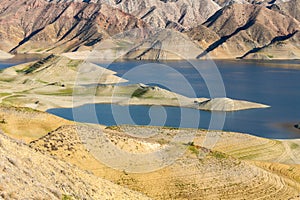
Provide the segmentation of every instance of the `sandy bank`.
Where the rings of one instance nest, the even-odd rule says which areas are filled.
[[[14,55],[8,53],[0,50],[0,60],[2,60],[9,59],[14,57]]]

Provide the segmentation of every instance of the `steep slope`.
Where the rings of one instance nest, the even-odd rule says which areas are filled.
[[[195,30],[190,30],[187,34],[191,35],[193,39],[199,40],[201,44],[206,43],[211,44],[197,57],[199,58],[205,56],[208,52],[212,57],[219,58],[233,58],[240,57],[245,58],[265,47],[278,44],[283,41],[289,44],[285,45],[292,47],[286,58],[295,58],[299,57],[299,42],[294,43],[290,40],[298,41],[298,37],[297,32],[299,31],[300,23],[295,19],[289,16],[283,15],[276,11],[273,11],[263,6],[248,4],[233,4],[228,6],[227,6],[220,10],[213,16],[207,20],[204,24],[210,31],[208,32],[215,32],[219,37],[219,38],[212,33],[213,38],[218,39],[211,43],[211,37],[207,38],[204,36],[199,36]],[[277,56],[271,52],[267,55],[263,55],[267,58],[282,58]],[[280,48],[275,48],[275,50],[280,50]]]
[[[92,0],[92,2],[104,2],[110,5],[120,9],[125,12],[133,15],[141,19],[149,24],[154,27],[164,28],[169,27],[175,26],[178,30],[192,27],[204,22],[207,19],[213,14],[220,8],[214,1],[210,0],[125,0],[121,1],[109,0]]]
[[[289,1],[277,3],[276,5],[278,6],[280,11],[285,14],[290,16],[298,20],[299,22],[300,20],[300,1],[298,0],[289,0]]]
[[[143,21],[136,18],[119,10],[103,4],[96,4],[81,2],[48,2],[44,0],[30,0],[12,1],[4,0],[0,6],[0,49],[13,52],[35,52],[39,53],[44,52],[59,52],[74,51],[80,49],[91,49],[95,44],[103,39],[121,32],[135,28],[143,30],[137,38],[144,38],[143,34],[147,34],[147,26]]]
[[[128,52],[123,58],[129,59],[150,60],[170,60],[191,59],[195,59],[202,49],[199,45],[190,40],[186,35],[181,33],[174,30],[162,29],[164,30],[158,31],[155,35],[151,35],[135,47]]]
[[[85,1],[81,0],[69,1],[24,0],[13,2],[15,1],[3,0],[0,6],[0,50],[12,53],[46,53],[85,52],[77,53],[69,56],[84,58],[94,47],[106,49],[100,59],[118,58],[127,53],[127,59],[179,59],[171,54],[159,55],[166,46],[171,46],[176,52],[186,52],[192,59],[204,58],[207,53],[213,58],[286,59],[296,59],[300,57],[299,38],[299,0],[269,2],[265,1],[225,1],[199,0],[183,0],[179,1],[155,0],[130,1],[98,0]],[[176,47],[176,43],[180,44],[187,42],[187,36],[199,43],[197,47],[190,50]],[[139,46],[150,51],[143,56],[137,55],[144,52],[139,50]],[[163,33],[162,29],[171,29],[175,33]],[[180,39],[176,31],[185,32]],[[151,51],[153,45],[158,51]],[[4,57],[11,56],[0,52]],[[167,34],[170,38],[163,39]]]
[[[0,168],[1,172],[0,179],[0,198],[3,199],[150,199],[145,196],[136,192],[123,188],[108,181],[95,176],[85,171],[80,170],[76,167],[61,161],[34,151],[27,146],[17,141],[15,141],[0,133]]]
[[[235,3],[244,4],[254,3],[254,1],[244,0],[214,0],[216,3],[222,7],[227,6],[227,5]]]

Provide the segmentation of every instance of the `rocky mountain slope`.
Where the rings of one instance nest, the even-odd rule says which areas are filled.
[[[150,40],[162,43],[156,48],[165,47],[174,48],[169,40],[175,39],[171,37],[166,40],[160,38],[162,29],[170,29],[175,32],[171,35],[178,35],[181,31],[183,36],[176,40],[180,40],[179,44],[188,40],[199,43],[191,46],[196,48],[190,56],[194,59],[204,59],[206,54],[213,58],[233,59],[237,58],[250,59],[296,59],[300,57],[299,36],[300,23],[299,18],[299,0],[281,1],[237,1],[185,0],[181,1],[155,0],[130,1],[98,0],[84,1],[80,0],[69,1],[24,0],[16,1],[4,0],[0,6],[0,50],[12,53],[53,53],[89,51],[104,44],[100,42],[108,40],[118,46],[113,52],[118,51],[123,48],[130,53],[141,46],[144,48],[146,43]],[[155,53],[151,53],[143,59],[174,59],[173,55],[159,55]],[[112,53],[110,51],[108,55],[101,53],[101,58],[109,57]],[[138,58],[134,56],[129,59]]]
[[[225,7],[219,11],[199,27],[194,28],[186,33],[199,42],[201,46],[206,47],[205,51],[199,54],[198,58],[202,57],[208,54],[213,57],[218,58],[234,58],[238,57],[243,58],[256,58],[257,54],[263,58],[280,58],[277,52],[285,47],[286,51],[280,51],[282,55],[286,53],[285,57],[290,58],[299,58],[300,54],[299,44],[299,35],[300,23],[296,19],[282,13],[268,9],[264,6],[260,6],[249,4],[234,4]],[[262,51],[268,49],[270,50],[265,53],[261,53]],[[204,30],[207,34],[203,34]]]
[[[149,24],[153,27],[165,28],[168,27],[174,27],[180,30],[193,27],[205,21],[221,7],[211,0],[125,0],[121,1],[109,0],[93,0],[90,2],[103,3],[107,3],[107,4],[120,9],[125,12],[133,15]]]
[[[73,50],[89,49],[98,42],[107,37],[130,29],[137,28],[146,32],[148,25],[141,20],[133,16],[111,7],[104,4],[90,4],[82,2],[48,2],[44,0],[23,0],[19,1],[2,1],[0,7],[0,49],[12,52],[36,52],[40,53],[46,51],[56,52],[75,51]],[[143,32],[139,37],[143,38]]]
[[[291,0],[287,1],[284,1],[279,3],[275,6],[274,7],[275,10],[280,10],[283,14],[288,15],[300,21],[300,1],[298,0]],[[271,9],[273,8],[272,6]]]

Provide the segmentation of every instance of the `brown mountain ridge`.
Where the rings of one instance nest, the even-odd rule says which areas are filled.
[[[118,40],[117,44],[127,48],[131,55],[138,47],[143,46],[147,52],[147,48],[144,44],[150,41],[160,42],[162,46],[168,49],[172,48],[170,41],[172,37],[167,40],[159,40],[159,33],[165,29],[169,29],[172,35],[176,35],[176,41],[191,40],[187,49],[196,49],[192,55],[192,59],[202,59],[208,56],[218,59],[233,59],[237,58],[252,59],[300,59],[299,34],[300,25],[299,18],[299,0],[286,1],[263,2],[233,1],[217,2],[206,0],[197,1],[193,0],[175,1],[148,0],[136,1],[61,1],[27,0],[14,1],[4,0],[0,6],[0,50],[12,53],[56,53],[90,51],[96,47],[102,42],[108,39]],[[170,60],[175,56],[158,55],[154,53],[142,58],[147,59]],[[124,56],[128,59],[138,58],[140,56]],[[176,32],[181,32],[181,39],[179,36]],[[150,47],[154,46],[151,42]],[[174,51],[178,51],[176,47]]]

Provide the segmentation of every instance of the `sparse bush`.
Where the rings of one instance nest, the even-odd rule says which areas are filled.
[[[193,146],[189,146],[188,149],[193,153],[197,155],[199,154],[199,149],[198,151],[197,147]]]
[[[167,144],[169,142],[165,139],[161,138],[156,141],[156,142],[160,144],[161,145]]]
[[[195,147],[194,142],[188,142],[187,145],[188,145],[188,149],[193,153],[197,155],[199,154],[199,149],[197,148],[200,148],[196,146]]]
[[[106,127],[105,129],[119,131],[121,131],[121,128],[118,126],[108,126],[110,127]]]
[[[5,120],[4,116],[0,115],[0,123],[2,124],[6,124],[6,120]]]
[[[62,195],[62,200],[72,200],[73,199],[72,196],[65,194]]]
[[[179,130],[179,128],[175,127],[171,127],[165,126],[161,129],[174,130]]]

